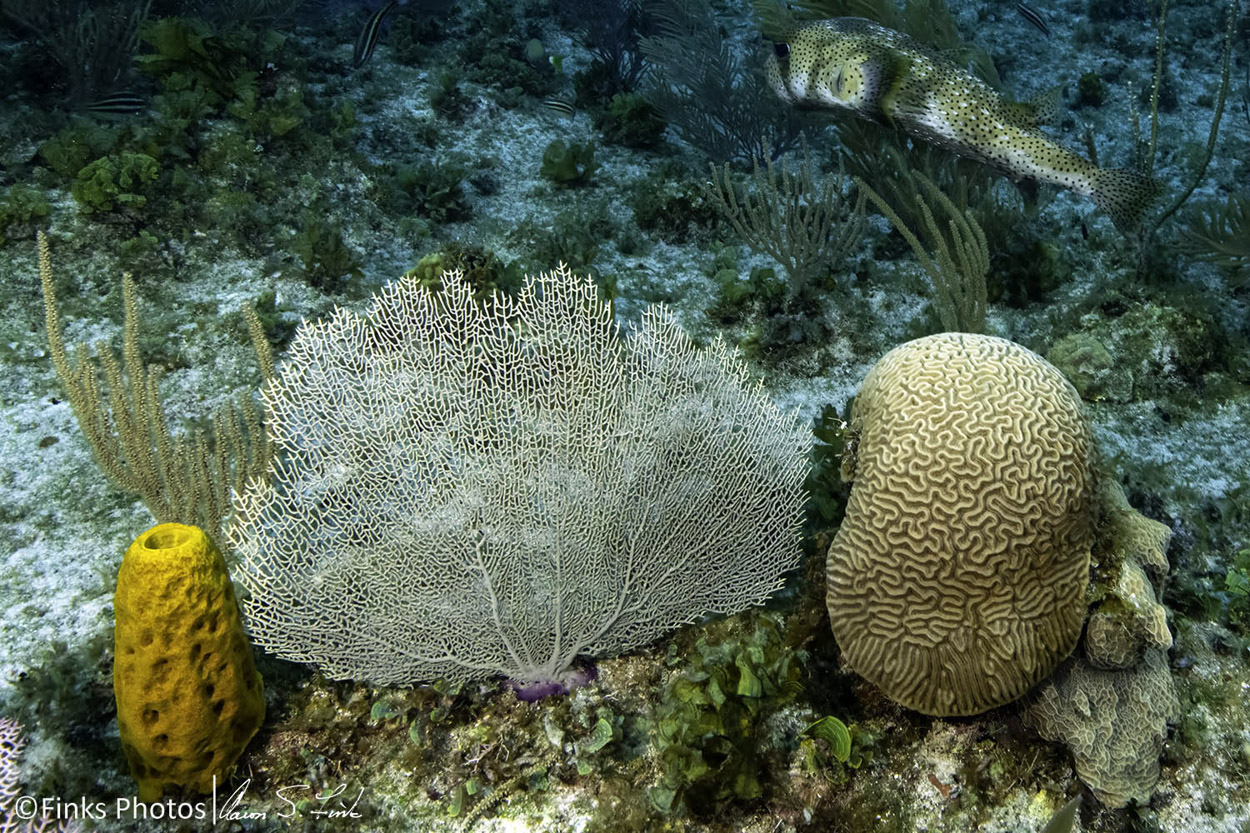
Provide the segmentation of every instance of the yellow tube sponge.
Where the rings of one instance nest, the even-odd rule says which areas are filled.
[[[121,741],[143,801],[157,800],[167,788],[180,787],[204,793],[211,791],[214,775],[221,782],[265,718],[263,688],[221,553],[206,534],[195,526],[167,523],[148,529],[129,546],[120,569],[114,601],[115,621],[114,685]]]

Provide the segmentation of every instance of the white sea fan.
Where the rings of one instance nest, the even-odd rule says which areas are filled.
[[[41,797],[21,791],[20,762],[26,742],[21,725],[11,718],[0,718],[0,833],[80,833],[82,827],[77,818],[53,819],[43,815]],[[75,811],[72,802],[69,806],[69,812]]]
[[[529,280],[519,296],[478,303],[458,273],[443,275],[444,290],[432,293],[406,278],[385,287],[364,317],[339,308],[328,321],[302,324],[279,374],[264,393],[269,430],[278,450],[270,481],[253,481],[237,500],[229,541],[242,556],[247,614],[255,641],[280,657],[318,664],[328,676],[391,685],[439,678],[460,681],[503,675],[525,684],[560,681],[577,655],[604,656],[629,650],[710,612],[731,613],[763,601],[796,563],[809,434],[794,418],[781,414],[721,341],[698,352],[670,314],[652,309],[626,343],[592,283],[562,268]]]
[[[0,824],[5,824],[7,830],[7,822],[13,804],[20,795],[19,789],[20,759],[25,743],[20,724],[10,718],[0,718],[0,814]]]

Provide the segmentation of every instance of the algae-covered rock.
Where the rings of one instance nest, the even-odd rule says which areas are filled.
[[[1139,662],[1148,648],[1167,650],[1172,642],[1166,621],[1166,610],[1157,602],[1141,569],[1135,563],[1125,562],[1113,595],[1096,606],[1087,623],[1084,645],[1085,656],[1094,667],[1110,670],[1129,668]]]
[[[1087,621],[1083,647],[1085,657],[1095,667],[1108,670],[1125,669],[1136,665],[1148,649],[1168,650],[1173,642],[1167,623],[1166,610],[1159,601],[1168,569],[1166,550],[1172,533],[1165,525],[1144,517],[1130,507],[1119,484],[1111,479],[1098,486],[1101,517],[1098,557],[1111,581],[1096,581],[1093,594],[1097,600]]]
[[[1073,333],[1059,340],[1046,354],[1046,359],[1063,373],[1084,400],[1091,401],[1107,400],[1117,402],[1126,402],[1132,400],[1133,376],[1127,369],[1117,366],[1111,353],[1099,340],[1085,333]]]

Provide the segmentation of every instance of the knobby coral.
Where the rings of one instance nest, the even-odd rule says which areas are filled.
[[[392,684],[440,678],[461,681],[501,675],[535,686],[563,681],[577,655],[600,656],[628,650],[709,612],[734,612],[764,600],[798,559],[797,538],[808,437],[796,421],[779,412],[722,343],[697,352],[671,316],[652,309],[623,346],[609,308],[597,298],[595,286],[563,269],[531,279],[518,296],[477,300],[459,273],[447,273],[438,292],[405,278],[384,289],[364,318],[341,308],[328,321],[302,325],[278,377],[265,391],[267,422],[278,450],[271,483],[255,481],[239,498],[230,541],[243,557],[242,580],[252,597],[245,607],[256,641],[282,657],[319,664],[329,676]]]

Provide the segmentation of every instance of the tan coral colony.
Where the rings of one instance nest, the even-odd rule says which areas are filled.
[[[827,601],[834,634],[848,664],[899,704],[933,716],[970,715],[1010,702],[1048,675],[1073,649],[1081,633],[1093,535],[1093,440],[1078,394],[1055,368],[1031,351],[1002,338],[946,332],[906,343],[884,356],[867,375],[853,406],[843,477],[854,481],[845,518],[830,548],[827,563]]]

